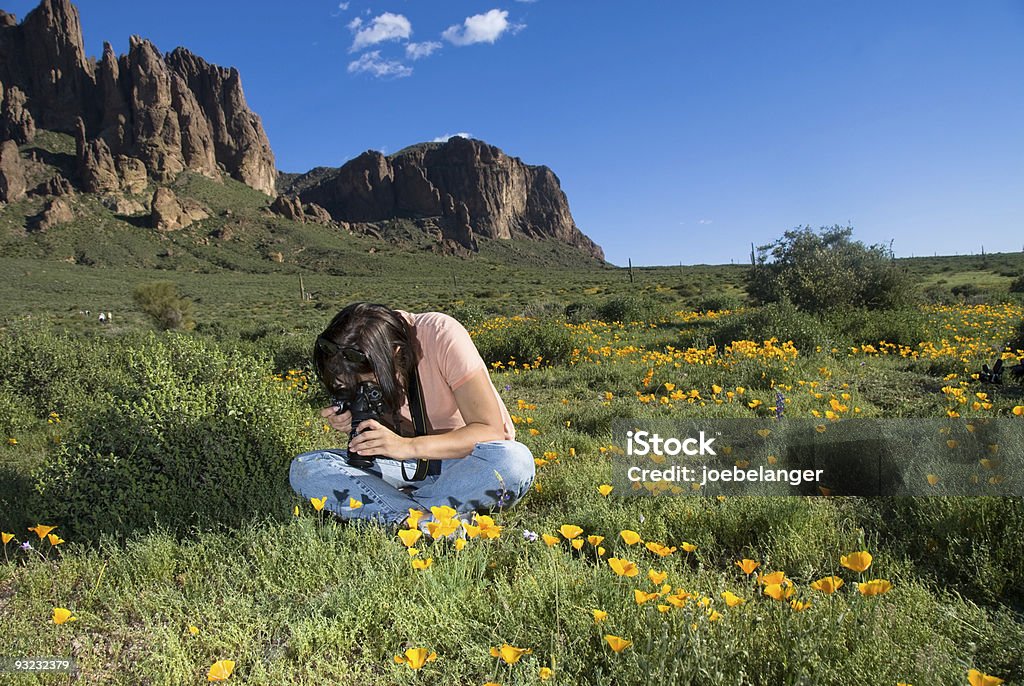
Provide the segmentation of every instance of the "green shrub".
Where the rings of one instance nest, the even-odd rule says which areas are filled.
[[[651,322],[659,320],[664,315],[664,306],[660,305],[646,295],[629,294],[629,295],[614,297],[604,303],[598,308],[597,313],[599,319],[606,322]]]
[[[198,339],[175,336],[165,340],[152,336],[143,344],[126,351],[126,382],[107,403],[79,417],[76,430],[33,476],[39,493],[38,512],[79,536],[92,538],[103,532],[124,533],[159,522],[179,531],[190,525],[237,524],[255,516],[287,512],[288,470],[291,458],[304,449],[301,430],[310,413],[272,379],[268,369],[249,357],[226,353]]]
[[[538,357],[542,357],[542,363],[559,364],[570,360],[573,348],[573,338],[562,319],[518,319],[510,320],[507,326],[480,330],[474,337],[474,342],[487,365],[497,362],[508,363],[512,358],[519,364],[530,363]]]
[[[204,323],[197,324],[192,334],[213,346],[242,355],[247,355],[270,365],[273,370],[280,373],[296,367],[289,364],[289,359],[296,355],[287,337],[293,334],[271,333],[261,326],[259,334],[254,333],[257,329],[230,324],[222,326],[220,322]],[[309,357],[309,351],[305,351],[305,358]]]
[[[744,303],[740,298],[731,294],[708,294],[700,297],[695,304],[695,311],[703,313],[711,311],[721,311],[725,310],[734,311],[744,308]]]
[[[534,319],[544,319],[563,316],[564,308],[560,303],[549,301],[531,301],[521,308],[521,316]]]
[[[1009,287],[1009,292],[1014,293],[1024,293],[1024,274],[1020,274],[1014,281],[1012,281]]]
[[[881,499],[884,533],[898,546],[907,551],[925,571],[944,586],[963,589],[974,598],[989,602],[1001,598],[1024,599],[1024,567],[1019,563],[1024,555],[1024,539],[1019,535],[1024,523],[1024,508],[1018,498],[995,498],[987,497],[965,498],[920,497]]]
[[[265,339],[272,339],[287,334],[290,330],[282,321],[275,320],[270,322],[262,322],[250,327],[243,329],[240,333],[241,340],[253,342],[259,342]]]
[[[672,287],[678,296],[682,298],[687,298],[698,294],[700,291],[699,287],[687,281],[684,281]]]
[[[1007,343],[1011,350],[1024,350],[1024,319],[1017,326],[1012,337]]]
[[[755,264],[748,273],[747,286],[749,295],[757,304],[790,301],[800,310],[822,314],[837,307],[849,306],[888,310],[910,303],[911,283],[908,273],[897,265],[890,249],[882,245],[866,246],[859,241],[851,241],[852,228],[835,225],[816,232],[809,227],[798,228],[787,232],[775,242],[759,248]]]
[[[918,308],[904,308],[888,311],[878,311],[855,308],[844,308],[830,313],[825,319],[838,338],[842,339],[844,343],[857,346],[865,344],[877,345],[881,341],[914,347],[919,343],[930,339],[930,329],[928,317]]]
[[[481,305],[474,302],[458,302],[447,308],[445,312],[459,321],[466,329],[473,329],[488,318],[488,314]]]
[[[923,301],[929,304],[946,305],[950,305],[954,304],[959,300],[953,295],[950,290],[942,285],[943,281],[925,288],[922,293]]]
[[[564,310],[564,315],[567,321],[573,324],[578,324],[598,318],[597,309],[592,302],[573,302],[566,306]]]
[[[190,300],[183,298],[178,294],[177,287],[173,282],[161,281],[142,284],[137,287],[134,294],[134,298],[136,303],[144,313],[151,317],[158,328],[162,330],[170,330],[175,329],[190,330],[195,327],[192,311],[192,304]]]
[[[801,311],[791,304],[783,302],[752,309],[740,314],[723,318],[711,337],[721,349],[733,341],[744,340],[763,341],[775,337],[782,343],[792,340],[797,349],[802,352],[814,351],[817,346],[827,349],[833,347],[835,340],[834,336],[823,322],[813,315]]]
[[[241,336],[240,326],[219,320],[198,322],[194,330],[196,334],[208,337],[222,342],[238,340]]]
[[[121,348],[120,344],[96,336],[56,334],[51,329],[30,324],[13,327],[0,334],[0,387],[15,397],[38,418],[44,418],[53,410],[63,415],[73,414],[84,406],[94,402],[111,388],[122,383],[117,362]]]
[[[8,389],[0,388],[0,441],[12,437],[16,438],[19,434],[30,429],[36,421],[30,408],[26,406],[22,400],[11,393]]]
[[[968,283],[954,286],[951,289],[952,294],[957,297],[961,298],[965,301],[969,301],[983,295],[986,292],[976,284]]]
[[[659,341],[656,347],[663,348],[670,345],[680,349],[692,348],[705,349],[715,343],[714,337],[721,324],[721,320],[699,320],[680,327],[677,335],[672,338]]]
[[[313,343],[318,332],[309,332],[308,334],[290,333],[277,339],[274,346],[270,350],[272,354],[272,367],[275,372],[283,374],[291,370],[305,369],[309,371],[311,378],[315,378],[312,368],[312,355]]]

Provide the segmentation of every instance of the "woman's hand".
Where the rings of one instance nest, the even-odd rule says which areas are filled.
[[[339,414],[336,407],[334,405],[324,408],[320,412],[320,416],[326,419],[329,424],[335,429],[344,433],[349,433],[351,429],[351,421],[352,417],[351,412],[347,410]]]
[[[400,436],[376,420],[368,419],[358,424],[358,434],[349,444],[348,449],[361,455],[368,456],[386,457],[401,460],[408,459],[413,457],[411,445],[412,439]]]

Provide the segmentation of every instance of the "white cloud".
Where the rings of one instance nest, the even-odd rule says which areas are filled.
[[[442,37],[458,47],[478,43],[494,43],[504,32],[511,30],[514,34],[526,26],[521,24],[511,25],[508,21],[508,11],[504,10],[493,9],[483,14],[478,14],[466,18],[461,26],[456,24],[449,27],[442,33]]]
[[[349,2],[340,2],[338,5],[338,9],[344,11],[348,9],[350,4]]]
[[[707,219],[700,219],[697,224],[704,225],[709,225],[713,223],[713,220]]]
[[[441,42],[431,41],[417,43],[410,43],[406,45],[406,56],[410,59],[415,60],[429,56],[435,51],[442,47]]]
[[[473,138],[472,134],[464,132],[460,132],[458,133],[450,134],[446,134],[432,139],[432,142],[444,142],[448,141],[451,137],[460,137],[469,139]]]
[[[399,78],[411,76],[413,69],[398,61],[381,59],[379,51],[370,51],[362,55],[356,60],[349,63],[347,70],[351,74],[368,73],[376,77],[390,77]]]
[[[350,52],[354,52],[359,50],[385,41],[392,40],[408,39],[412,32],[409,20],[403,15],[386,12],[372,19],[369,25],[357,32]],[[354,21],[348,26],[352,28]]]
[[[360,17],[356,17],[350,21],[347,25],[348,29],[354,32],[362,25],[363,21]]]

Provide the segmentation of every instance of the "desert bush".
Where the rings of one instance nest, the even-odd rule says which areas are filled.
[[[474,302],[464,302],[460,301],[448,307],[445,312],[459,321],[466,329],[473,329],[489,317],[482,306]]]
[[[121,383],[117,362],[121,348],[119,343],[95,336],[58,334],[51,329],[29,324],[12,327],[0,335],[0,388],[14,396],[38,418],[46,417],[52,410],[71,415],[80,408],[94,402],[111,388]]]
[[[318,333],[311,331],[307,333],[289,333],[277,339],[274,346],[270,348],[272,369],[278,373],[285,373],[291,370],[307,369],[312,375],[312,351],[314,342]]]
[[[723,318],[711,335],[714,341],[722,348],[733,341],[744,340],[763,341],[775,337],[781,342],[792,341],[798,350],[803,352],[812,351],[819,346],[827,349],[833,346],[834,336],[829,329],[819,318],[798,309],[790,303],[780,302],[752,309],[737,315]]]
[[[194,331],[197,334],[208,337],[220,342],[235,341],[241,337],[241,329],[239,325],[234,323],[230,323],[220,320],[215,320],[211,321],[201,321],[196,324]]]
[[[288,332],[281,326],[258,325],[254,327],[235,324],[226,324],[217,321],[210,323],[204,322],[198,323],[192,333],[197,337],[220,349],[251,357],[260,362],[268,364],[273,371],[280,373],[297,368],[308,362],[310,345],[304,343],[314,339],[315,334],[309,334],[304,338],[292,332]]]
[[[949,289],[943,286],[945,281],[941,280],[937,283],[927,287],[922,292],[922,298],[925,303],[931,304],[948,305],[955,304],[958,300]]]
[[[1020,589],[1024,583],[1024,570],[1019,563],[1024,555],[1024,540],[1018,535],[1024,524],[1024,508],[1019,499],[982,497],[972,498],[919,497],[886,499],[882,501],[884,533],[920,562],[921,568],[937,581],[963,589],[974,598],[990,602],[1001,597],[1018,598],[1024,597]]]
[[[1008,342],[1008,346],[1013,350],[1024,350],[1024,319],[1017,326],[1011,338]]]
[[[851,240],[852,228],[835,225],[816,232],[809,227],[798,228],[787,232],[773,243],[759,247],[756,262],[748,274],[747,289],[750,296],[757,303],[773,303],[787,300],[803,311],[823,313],[838,307],[847,306],[889,309],[906,305],[911,291],[909,275],[894,262],[891,250],[883,245],[866,246],[859,241]]]
[[[584,301],[582,302],[577,301],[567,305],[564,310],[564,315],[567,321],[574,324],[578,324],[598,318],[597,308],[593,303]]]
[[[598,307],[597,314],[599,319],[606,322],[649,322],[656,321],[664,315],[664,306],[660,305],[646,295],[629,294],[612,298]]]
[[[538,357],[542,357],[542,363],[555,364],[564,363],[571,357],[573,346],[572,336],[563,320],[555,318],[543,319],[516,319],[504,320],[503,325],[483,327],[476,330],[473,340],[483,359],[489,365],[496,362],[506,363],[513,358],[518,364],[529,363]]]
[[[543,319],[563,316],[564,308],[560,303],[549,301],[530,301],[521,310],[521,316],[534,319]]]
[[[968,283],[954,286],[951,289],[951,293],[956,297],[961,298],[965,301],[970,301],[984,295],[985,291],[975,284]]]
[[[1012,281],[1009,287],[1009,292],[1014,293],[1024,293],[1024,274],[1020,274],[1014,281]]]
[[[0,388],[0,439],[15,437],[32,427],[36,420],[30,408],[26,406],[22,399],[15,396],[8,389]]]
[[[125,366],[126,381],[108,402],[78,416],[77,428],[33,475],[39,495],[38,511],[61,523],[62,527],[80,537],[94,537],[103,532],[123,533],[159,522],[179,531],[188,525],[237,524],[264,513],[286,512],[287,476],[290,459],[304,448],[300,429],[310,413],[272,379],[269,370],[249,357],[226,353],[202,340],[181,336],[161,338],[154,336],[127,351]]]
[[[142,311],[150,317],[158,328],[162,330],[180,329],[189,331],[195,327],[191,301],[180,296],[174,283],[167,281],[159,281],[142,284],[137,287],[134,294],[135,301]]]
[[[684,281],[672,287],[678,296],[682,298],[688,298],[696,295],[701,292],[699,287],[687,281]]]
[[[913,347],[923,341],[930,340],[931,330],[927,316],[918,308],[901,308],[897,310],[883,311],[867,310],[859,308],[844,308],[829,313],[826,319],[828,325],[839,339],[850,345],[877,344],[881,341]]]
[[[705,349],[715,343],[714,337],[721,325],[721,321],[707,320],[705,321],[697,321],[681,327],[675,336],[658,342],[658,347],[662,348],[669,345],[678,348],[692,348]]]
[[[708,294],[700,296],[695,304],[695,311],[704,313],[709,311],[738,310],[744,307],[743,301],[737,296],[730,294]]]

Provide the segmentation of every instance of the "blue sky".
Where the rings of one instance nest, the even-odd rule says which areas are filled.
[[[105,39],[123,54],[131,32],[150,38],[164,53],[181,44],[214,63],[239,67],[249,104],[262,118],[281,170],[298,172],[319,165],[336,166],[370,148],[392,153],[409,144],[465,132],[531,164],[546,164],[559,176],[577,223],[618,264],[717,263],[746,260],[750,243],[765,244],[796,225],[853,224],[856,237],[868,243],[893,241],[897,255],[1023,250],[1024,240],[1024,3],[1014,0],[903,2],[680,2],[377,0],[268,2],[83,0],[79,3],[88,54],[99,56]],[[4,0],[3,7],[22,17],[36,2]]]

